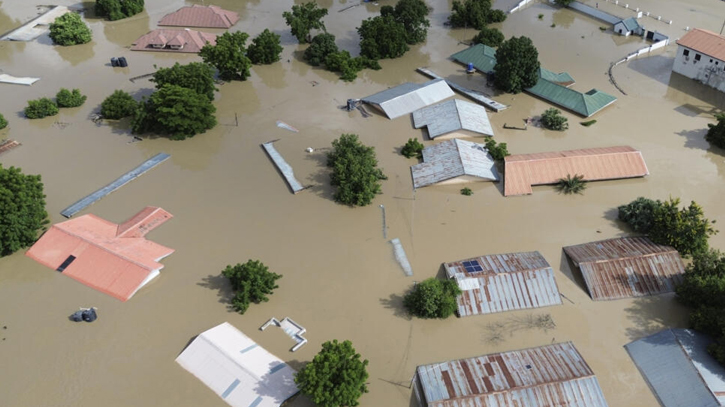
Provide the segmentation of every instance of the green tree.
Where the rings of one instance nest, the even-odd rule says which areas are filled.
[[[182,140],[212,128],[217,124],[214,114],[216,109],[206,95],[200,94],[193,90],[175,85],[165,85],[154,93],[146,100],[139,104],[133,120],[132,131],[137,134],[150,132],[152,133],[169,135],[172,140]]]
[[[292,34],[298,39],[299,43],[308,43],[311,39],[310,31],[314,29],[326,31],[322,18],[328,14],[328,10],[324,8],[320,8],[315,2],[310,2],[292,6],[292,12],[284,12],[283,16],[286,22],[286,25],[291,27]]]
[[[116,90],[101,103],[101,116],[106,119],[110,119],[115,120],[134,115],[138,106],[138,102],[127,92],[120,90]]]
[[[340,78],[344,81],[352,81],[357,78],[357,73],[365,68],[380,69],[380,66],[377,61],[362,57],[358,57],[352,58],[348,51],[339,51],[328,55],[325,59],[325,65],[328,70],[340,73]]]
[[[58,17],[49,25],[50,33],[50,37],[55,44],[66,46],[89,43],[92,38],[91,30],[82,20],[79,14],[68,12]]]
[[[524,89],[534,86],[538,82],[540,64],[538,60],[538,52],[533,43],[528,37],[520,36],[522,37],[513,37],[503,42],[496,51],[495,56],[497,62],[493,69],[494,73],[494,84],[498,89],[515,94],[520,92]]]
[[[555,3],[559,5],[564,7],[568,7],[574,0],[555,0]]]
[[[177,62],[171,68],[160,68],[154,73],[152,81],[155,82],[157,89],[161,89],[164,85],[176,85],[193,90],[200,94],[207,96],[208,100],[213,100],[216,89],[214,83],[214,68],[209,64],[197,62],[193,62],[185,65],[181,65]]]
[[[586,189],[587,183],[584,179],[584,175],[577,175],[575,174],[572,178],[571,174],[567,174],[566,178],[560,178],[555,186],[555,188],[558,192],[566,194],[582,194],[585,189]]]
[[[429,20],[426,18],[430,11],[423,0],[399,0],[395,7],[389,6],[383,6],[381,9],[381,16],[391,15],[395,20],[404,26],[406,34],[406,42],[411,45],[425,41],[427,36],[427,28],[431,26]]]
[[[483,44],[494,48],[498,47],[502,44],[505,39],[503,33],[497,29],[493,28],[483,27],[477,35],[473,37],[472,42],[474,44]]]
[[[324,63],[327,56],[333,53],[337,53],[339,51],[335,41],[335,36],[332,34],[326,33],[322,33],[317,35],[313,38],[309,47],[305,51],[303,57],[311,65],[318,66]]]
[[[504,21],[506,17],[505,13],[500,10],[492,9],[492,0],[465,0],[462,2],[454,0],[452,4],[452,13],[448,19],[452,27],[469,27],[481,30],[489,24]]]
[[[647,234],[652,229],[654,222],[654,210],[663,204],[660,200],[656,201],[642,197],[639,197],[628,204],[619,206],[618,209],[618,219],[628,224],[636,233]]]
[[[0,130],[1,130],[7,127],[8,123],[7,121],[1,113],[0,116]]]
[[[6,256],[22,248],[27,247],[36,241],[39,232],[48,222],[48,215],[45,209],[45,197],[40,175],[26,175],[17,167],[3,168],[0,163],[0,256]]]
[[[219,76],[224,80],[246,80],[250,74],[251,60],[246,56],[247,50],[245,46],[246,41],[249,37],[247,33],[241,32],[225,33],[217,37],[216,45],[206,44],[201,50],[199,54],[202,58],[204,62],[213,65],[219,72]]]
[[[422,318],[438,318],[445,319],[454,313],[457,309],[456,297],[462,293],[455,280],[441,280],[434,278],[429,278],[413,286],[415,287],[404,297],[403,303],[407,310],[415,316]]]
[[[251,301],[256,304],[269,301],[267,295],[271,295],[274,289],[278,288],[276,281],[283,276],[269,271],[267,266],[257,260],[250,260],[246,263],[233,266],[229,265],[222,271],[222,274],[229,279],[235,294],[232,300],[232,307],[237,311],[243,314],[248,308]]]
[[[415,157],[421,160],[422,156],[422,152],[424,148],[424,145],[414,138],[410,138],[405,145],[401,148],[401,154],[407,158],[411,158]]]
[[[725,149],[725,113],[721,113],[714,116],[717,120],[717,124],[708,124],[709,128],[705,138],[708,142],[717,147]]]
[[[70,91],[62,87],[56,96],[56,102],[59,108],[67,108],[78,107],[84,104],[87,98],[87,96],[81,94],[79,89],[74,89]]]
[[[280,60],[280,55],[283,50],[280,40],[280,35],[270,32],[267,28],[264,31],[254,38],[247,51],[247,55],[253,64],[271,64]]]
[[[28,106],[24,109],[24,113],[27,118],[32,119],[38,119],[43,118],[49,116],[53,116],[59,113],[58,106],[51,99],[47,98],[41,98],[37,100],[32,100],[28,101]]]
[[[360,52],[361,56],[374,60],[399,57],[409,50],[407,43],[407,35],[404,25],[398,22],[390,15],[385,15],[367,19],[362,21],[361,25],[357,30],[361,39],[360,46]]]
[[[486,137],[485,142],[485,146],[492,158],[496,161],[503,161],[505,157],[510,155],[507,149],[507,143],[498,143],[491,137]]]
[[[357,353],[350,341],[339,342],[335,340],[322,343],[322,350],[296,374],[294,380],[302,394],[307,395],[317,406],[324,407],[355,406],[359,405],[359,398],[368,391],[366,381],[369,376],[366,368],[368,364],[368,360],[361,360],[361,355]]]
[[[376,195],[381,192],[381,186],[379,181],[387,178],[377,166],[377,161],[373,147],[364,146],[355,134],[342,134],[340,138],[332,142],[332,151],[327,154],[327,166],[332,168],[331,185],[337,188],[334,197],[335,201],[345,204],[363,206],[368,205]]]
[[[541,120],[543,125],[546,129],[558,131],[562,131],[568,129],[568,119],[562,115],[560,110],[555,108],[548,108],[542,115]]]
[[[144,7],[144,0],[96,0],[95,10],[95,14],[100,17],[105,17],[112,21],[130,17],[143,11]]]

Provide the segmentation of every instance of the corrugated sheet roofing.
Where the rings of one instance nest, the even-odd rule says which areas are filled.
[[[493,159],[484,145],[457,139],[452,139],[424,148],[423,153],[423,163],[412,166],[411,171],[414,188],[419,188],[466,175],[483,179],[495,181],[500,179]]]
[[[196,4],[191,6],[183,7],[176,11],[166,15],[159,21],[158,26],[165,26],[196,27],[217,28],[229,28],[235,24],[239,19],[238,13],[223,9],[217,6],[205,6]]]
[[[620,22],[624,24],[625,28],[629,31],[633,31],[638,28],[640,27],[640,26],[637,20],[633,17],[629,17],[629,18],[621,20]]]
[[[480,134],[486,136],[493,136],[493,130],[484,107],[479,105],[457,99],[453,99],[417,110],[413,114],[414,128],[420,128],[426,126],[431,139],[456,131],[464,130]]]
[[[583,175],[586,181],[606,180],[637,177],[641,177],[649,174],[646,164],[640,151],[628,146],[584,149],[542,153],[512,155],[505,158],[505,179],[504,196],[531,194],[533,185],[556,184],[560,178],[564,178],[568,175]]]
[[[174,252],[174,250],[145,239],[145,234],[171,218],[171,214],[160,208],[147,207],[129,220],[119,225],[89,214],[53,225],[27,252],[27,256],[82,283],[123,301],[132,297],[139,288],[158,275],[163,266],[158,261]]]
[[[570,74],[566,72],[556,73],[540,66],[539,73],[540,78],[553,82],[557,83],[563,86],[570,86],[575,83],[574,79]]]
[[[493,72],[493,69],[497,62],[495,58],[496,49],[483,44],[477,44],[475,45],[451,55],[451,58],[460,63],[465,64],[472,63],[477,70],[487,74]]]
[[[725,405],[725,369],[707,353],[707,347],[711,341],[705,336],[692,330],[682,329],[668,329],[632,342],[626,345],[625,348],[663,407],[716,407]]]
[[[169,52],[192,53],[198,53],[207,42],[211,45],[216,45],[216,34],[207,33],[193,30],[156,29],[142,36],[132,44],[131,50],[136,51],[150,51]],[[168,45],[184,45],[179,49],[170,48]],[[162,48],[154,48],[152,44],[167,45]],[[170,40],[174,40],[174,44],[169,44]]]
[[[453,92],[447,84],[444,79],[435,79],[422,84],[405,83],[396,87],[388,89],[362,99],[363,102],[374,105],[384,112],[388,118],[393,119],[413,112],[417,110],[448,98],[454,96]]]
[[[602,407],[607,405],[596,377],[590,368],[571,342],[566,342],[528,349],[493,354],[472,358],[421,366],[417,368],[416,385],[420,388],[428,407]]]
[[[676,41],[678,45],[686,47],[720,60],[725,62],[725,37],[711,31],[697,28],[695,28],[688,32],[683,37]]]
[[[225,322],[200,334],[188,346],[176,359],[175,361],[205,384],[228,404],[235,407],[277,407],[299,391],[294,382],[295,371],[281,360],[267,351],[229,323]]]
[[[674,248],[656,244],[644,237],[628,237],[611,239],[572,246],[564,247],[564,251],[581,270],[591,296],[595,300],[605,300],[653,295],[674,291],[675,286],[683,281],[684,266],[679,254]]]
[[[457,299],[459,316],[465,316],[548,306],[561,304],[561,299],[551,266],[539,252],[516,253],[489,255],[447,263],[443,265],[449,278],[454,278],[463,292]]]

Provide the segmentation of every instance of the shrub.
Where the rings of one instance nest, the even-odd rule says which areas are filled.
[[[334,199],[342,204],[363,206],[368,205],[376,195],[381,192],[381,186],[379,181],[387,178],[377,166],[377,161],[374,148],[363,145],[355,134],[342,134],[340,138],[332,142],[332,151],[327,154],[327,166],[332,168],[331,185],[335,187]]]
[[[414,138],[410,138],[405,145],[401,148],[401,154],[407,158],[411,158],[415,157],[422,160],[422,152],[424,148],[424,145]]]
[[[544,127],[550,130],[562,131],[568,129],[568,119],[561,114],[560,110],[553,108],[548,108],[542,115],[541,119]]]
[[[507,143],[498,143],[491,137],[486,137],[485,146],[492,158],[496,161],[503,161],[505,157],[510,155],[507,149]]]
[[[212,45],[208,43],[200,50],[199,54],[202,58],[204,62],[214,66],[219,72],[220,78],[224,80],[246,80],[250,73],[251,61],[247,56],[247,51],[245,44],[249,34],[243,32],[225,33],[217,37],[216,44]]]
[[[380,69],[380,66],[378,62],[364,57],[358,57],[352,58],[348,51],[339,51],[341,52],[330,53],[325,59],[326,68],[331,71],[340,73],[340,78],[344,81],[352,81],[357,78],[357,73],[365,68]]]
[[[64,88],[60,88],[62,89],[56,94],[56,102],[59,108],[67,108],[78,107],[84,104],[87,98],[87,96],[81,94],[78,89],[73,89],[72,92]]]
[[[327,33],[322,33],[317,35],[312,39],[311,44],[305,51],[303,57],[311,65],[318,66],[324,63],[327,56],[333,53],[338,53],[338,48],[335,42],[335,35]]]
[[[708,124],[709,128],[705,138],[711,144],[720,148],[725,148],[725,113],[720,113],[715,116],[718,124]]]
[[[140,134],[149,132],[159,134],[169,135],[172,140],[182,140],[212,128],[217,124],[214,114],[217,110],[206,95],[200,94],[191,89],[167,84],[155,92],[146,100],[138,105],[134,118],[132,126],[133,133]]]
[[[443,319],[448,317],[456,311],[457,307],[456,297],[462,293],[455,280],[441,280],[434,278],[429,278],[415,285],[413,289],[403,298],[403,303],[407,310],[415,316],[422,318],[439,318]]]
[[[452,12],[449,18],[449,21],[452,27],[470,27],[480,30],[490,23],[501,22],[505,20],[506,16],[504,11],[492,9],[492,0],[465,0],[462,2],[454,0],[452,4]]]
[[[247,55],[253,64],[271,64],[280,60],[280,55],[283,50],[280,40],[280,35],[270,32],[267,28],[263,32],[253,39],[252,43],[248,48]]]
[[[469,196],[473,195],[473,191],[469,188],[468,187],[464,187],[464,188],[460,190],[460,192],[462,195]]]
[[[656,201],[642,197],[640,197],[626,205],[618,206],[618,219],[628,224],[636,233],[647,234],[652,228],[654,224],[654,210],[663,204],[658,200]]]
[[[214,68],[206,63],[194,62],[184,65],[180,65],[177,61],[172,68],[160,68],[154,73],[152,81],[155,82],[157,89],[161,89],[164,85],[176,85],[193,90],[198,93],[206,96],[210,100],[214,100],[214,91],[216,90],[214,82]]]
[[[130,94],[121,90],[116,90],[101,103],[101,116],[106,119],[110,119],[115,120],[134,115],[137,108],[138,104]]]
[[[35,242],[41,229],[48,223],[48,215],[45,209],[45,197],[40,175],[26,175],[18,168],[13,167],[5,168],[0,163],[0,256],[6,256]]]
[[[8,123],[7,121],[1,113],[0,116],[0,130],[1,130],[7,127]]]
[[[583,126],[588,127],[596,123],[598,121],[596,120],[588,120],[590,121],[581,122],[580,124]]]
[[[538,18],[539,20],[543,19],[544,15],[545,14],[538,14]]]
[[[82,20],[79,14],[68,12],[58,17],[49,25],[50,33],[50,37],[55,44],[66,46],[89,43],[92,38],[91,31]]]
[[[272,294],[274,289],[278,288],[276,281],[283,276],[269,271],[267,266],[259,261],[248,260],[245,264],[228,265],[221,273],[228,278],[235,293],[235,295],[232,300],[232,307],[237,311],[242,314],[247,310],[251,302],[258,304],[269,300],[267,296]]]
[[[483,44],[495,48],[500,46],[504,40],[504,35],[498,29],[494,28],[490,28],[484,27],[472,40],[473,44]]]
[[[28,101],[28,106],[24,110],[25,116],[30,119],[38,119],[43,118],[49,116],[53,116],[59,113],[58,106],[51,99],[47,98],[39,98],[41,99]]]
[[[524,89],[534,86],[537,82],[539,78],[539,71],[540,65],[538,59],[538,52],[529,38],[523,36],[521,37],[513,37],[503,42],[496,51],[495,56],[497,62],[493,69],[494,71],[494,84],[498,89],[515,94],[520,92]]]
[[[583,175],[575,175],[572,177],[569,173],[566,178],[560,178],[557,183],[555,187],[558,192],[566,194],[582,194],[586,187],[586,181],[583,180]]]
[[[95,14],[100,17],[105,17],[112,21],[130,17],[143,11],[144,7],[144,0],[96,0],[95,10]]]
[[[320,8],[315,2],[310,2],[292,6],[292,12],[284,12],[283,16],[286,22],[286,25],[291,27],[292,34],[298,39],[299,43],[306,43],[310,41],[310,31],[314,29],[326,31],[322,18],[328,14],[328,10],[324,8]]]

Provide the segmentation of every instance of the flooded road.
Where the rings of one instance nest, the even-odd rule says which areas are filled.
[[[698,201],[709,218],[724,222],[725,151],[713,149],[703,138],[712,115],[725,107],[724,95],[670,72],[676,45],[615,67],[614,75],[627,95],[619,93],[605,75],[609,64],[646,45],[640,38],[621,38],[598,28],[604,24],[576,12],[534,2],[499,25],[507,36],[530,35],[538,49],[543,67],[568,72],[578,81],[573,88],[580,91],[596,88],[619,97],[617,102],[596,115],[594,127],[579,126],[582,119],[567,112],[571,129],[562,133],[529,127],[526,132],[501,128],[540,114],[551,105],[527,95],[497,95],[495,99],[512,107],[489,115],[498,141],[507,143],[512,154],[620,145],[641,149],[652,174],[644,179],[591,183],[582,196],[561,196],[549,187],[535,187],[532,196],[503,198],[502,184],[475,183],[473,197],[459,195],[460,186],[430,187],[413,192],[409,166],[415,163],[397,154],[407,139],[422,136],[405,117],[392,121],[376,113],[368,119],[337,109],[349,98],[360,98],[406,81],[425,81],[414,69],[423,65],[470,88],[485,88],[485,77],[465,75],[463,67],[448,60],[476,32],[443,28],[450,9],[449,1],[434,1],[428,40],[397,60],[381,61],[381,71],[364,71],[354,83],[343,83],[332,73],[306,65],[281,16],[293,2],[215,0],[213,4],[239,12],[242,20],[232,28],[255,36],[266,27],[282,35],[284,50],[281,63],[254,67],[249,81],[221,84],[216,100],[218,127],[181,143],[155,137],[132,143],[126,122],[94,124],[90,119],[106,96],[119,88],[139,96],[151,93],[152,82],[128,80],[159,67],[199,60],[195,55],[129,52],[130,43],[153,28],[162,16],[189,2],[148,0],[145,13],[113,23],[87,17],[94,38],[91,43],[70,48],[53,47],[45,37],[31,43],[0,43],[0,69],[12,75],[41,77],[32,87],[0,84],[0,110],[10,123],[0,136],[20,141],[22,146],[0,157],[3,166],[18,165],[27,173],[42,175],[51,222],[63,221],[59,211],[161,151],[171,154],[171,159],[83,211],[120,223],[147,205],[161,206],[175,217],[147,237],[177,251],[163,261],[162,274],[125,304],[58,274],[19,253],[0,260],[0,326],[0,398],[2,406],[222,406],[226,404],[173,361],[193,336],[226,320],[295,368],[312,359],[325,340],[349,339],[370,364],[369,393],[361,397],[361,406],[413,406],[409,384],[417,365],[571,340],[595,372],[610,406],[658,406],[657,402],[622,346],[665,326],[686,327],[686,311],[669,296],[593,303],[585,290],[581,274],[563,257],[562,246],[626,235],[628,231],[616,219],[616,207],[640,196]],[[553,267],[565,304],[555,307],[441,321],[409,320],[400,301],[413,282],[441,274],[441,263],[478,255],[539,250]],[[356,209],[334,204],[323,150],[306,154],[305,147],[324,148],[342,133],[357,133],[365,144],[374,146],[388,179],[372,205]],[[225,266],[250,259],[261,259],[272,271],[284,275],[271,299],[241,315],[228,311],[229,287],[219,273]],[[653,21],[646,24],[678,38],[687,26],[719,31],[725,14],[724,2],[700,0],[684,2],[647,0],[636,7],[651,7],[674,24]],[[323,0],[318,3],[331,9],[325,23],[343,48],[358,53],[356,25],[391,0],[338,11],[354,3]],[[42,120],[25,120],[21,114],[27,100],[55,95],[60,87],[78,88],[89,97],[85,105]],[[293,196],[259,144],[278,138],[275,146],[309,189]],[[279,330],[257,330],[272,316],[292,318],[307,329],[308,344],[293,354],[288,351],[294,343]],[[0,32],[6,32],[36,15],[36,8],[20,0],[0,2]],[[383,238],[380,204],[385,205],[389,238],[401,238],[415,276],[406,277],[394,258],[391,244]],[[98,306],[99,319],[92,324],[72,324],[65,318],[80,306]],[[527,323],[529,317],[550,314],[556,328],[546,329]],[[110,57],[126,56],[129,68],[110,68]],[[711,245],[725,250],[725,231],[711,239]],[[280,119],[300,130],[296,134],[275,126]],[[311,402],[299,396],[292,406],[310,406]],[[623,16],[633,12],[600,2]]]

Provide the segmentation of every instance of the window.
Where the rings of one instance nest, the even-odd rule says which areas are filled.
[[[685,49],[683,51],[683,56],[689,56],[689,50]]]
[[[471,273],[479,272],[483,271],[483,270],[480,264],[477,260],[472,260],[470,261],[463,261],[462,263],[466,271],[466,272]]]
[[[711,63],[714,61],[711,59],[709,59],[709,62]]]
[[[701,55],[699,54],[695,54],[695,61],[700,61],[701,59]]]

